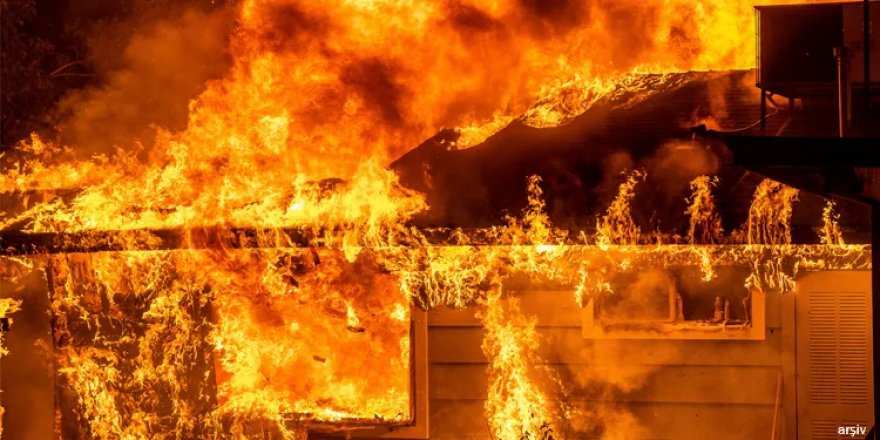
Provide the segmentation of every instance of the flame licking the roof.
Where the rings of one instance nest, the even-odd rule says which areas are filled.
[[[566,408],[559,407],[552,373],[536,367],[538,338],[515,305],[501,305],[504,274],[519,273],[572,286],[580,302],[611,291],[606,278],[614,271],[636,266],[694,265],[710,277],[714,265],[753,264],[750,287],[787,290],[798,266],[866,267],[865,246],[843,244],[832,209],[826,212],[821,246],[792,246],[789,230],[796,190],[768,181],[760,185],[744,228],[724,238],[711,195],[712,177],[693,182],[688,239],[644,235],[631,216],[631,201],[645,171],[629,173],[593,236],[557,229],[546,215],[539,178],[530,178],[528,209],[500,226],[475,233],[446,231],[449,239],[440,245],[406,223],[427,206],[422,195],[402,186],[385,164],[443,127],[461,127],[451,149],[472,147],[516,118],[535,128],[564,124],[600,100],[625,95],[629,104],[664,86],[667,77],[641,74],[750,67],[753,62],[752,1],[447,2],[245,0],[237,5],[237,25],[228,49],[234,61],[225,77],[209,82],[190,106],[187,128],[175,132],[160,130],[149,149],[125,145],[112,155],[74,160],[88,145],[60,146],[34,135],[5,156],[0,191],[21,199],[20,208],[0,216],[0,229],[32,232],[143,231],[179,230],[187,247],[172,251],[153,250],[148,239],[125,252],[49,257],[57,366],[67,398],[61,416],[95,438],[188,438],[230,432],[247,437],[270,427],[279,437],[296,438],[322,424],[404,424],[411,420],[409,307],[485,305],[485,351],[490,360],[490,387],[485,410],[495,439],[566,437]],[[231,249],[220,237],[233,228],[253,228],[261,250]],[[290,238],[289,227],[309,236],[306,246]],[[18,266],[22,261],[4,256],[3,265]]]

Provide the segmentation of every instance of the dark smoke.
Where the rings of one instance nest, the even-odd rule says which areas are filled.
[[[150,145],[158,127],[177,131],[186,125],[189,101],[200,93],[208,80],[222,76],[230,63],[226,50],[234,16],[230,7],[207,10],[183,5],[171,8],[160,16],[154,11],[141,15],[136,11],[124,18],[92,26],[88,40],[88,64],[95,70],[96,80],[88,87],[71,92],[58,103],[57,115],[62,143],[77,146],[80,151],[91,153],[106,153],[117,147],[129,148],[135,140]]]

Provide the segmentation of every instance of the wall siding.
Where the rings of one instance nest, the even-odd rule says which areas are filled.
[[[644,430],[639,437],[662,439],[716,438],[723,439],[770,438],[778,384],[785,360],[783,324],[787,307],[781,294],[768,294],[766,306],[767,333],[764,341],[712,340],[586,340],[581,335],[581,313],[570,292],[520,292],[521,311],[536,318],[536,329],[541,339],[540,356],[559,376],[568,389],[570,406],[587,408],[612,404],[629,412]],[[463,309],[438,309],[428,313],[430,422],[432,439],[491,439],[483,410],[488,386],[487,360],[481,349],[482,334],[477,307]],[[578,375],[603,368],[612,369],[615,377],[632,376],[631,389],[623,390],[607,386],[603,392],[579,385]],[[780,439],[786,438],[785,411],[780,407]]]

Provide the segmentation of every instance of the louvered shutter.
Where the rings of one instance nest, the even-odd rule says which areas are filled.
[[[860,271],[813,272],[799,279],[796,292],[797,322],[797,379],[798,439],[826,439],[853,438],[838,435],[838,426],[872,426],[873,405],[872,392],[873,377],[871,347],[871,295],[870,272]]]

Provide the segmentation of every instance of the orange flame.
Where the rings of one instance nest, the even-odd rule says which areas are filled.
[[[549,395],[542,389],[541,382],[548,382],[552,374],[542,363],[536,352],[539,342],[534,328],[535,323],[520,312],[516,299],[511,299],[504,305],[497,290],[489,294],[485,300],[486,310],[483,315],[484,337],[482,347],[489,360],[489,392],[485,407],[493,437],[502,440],[519,440],[525,438],[560,438],[562,421],[565,415],[553,395]]]
[[[641,229],[634,221],[631,214],[631,202],[635,194],[635,188],[638,183],[645,180],[647,174],[642,170],[634,170],[627,178],[625,182],[620,185],[617,195],[608,208],[605,215],[597,223],[596,243],[601,247],[606,247],[611,245],[638,244],[641,237]]]
[[[718,182],[717,177],[699,176],[690,183],[692,194],[688,201],[689,205],[686,212],[690,216],[688,234],[688,242],[692,244],[702,243],[707,244],[720,243],[723,237],[723,230],[721,224],[721,219],[718,213],[712,193],[712,188],[716,186]]]
[[[797,200],[798,190],[769,179],[765,179],[757,187],[750,207],[746,232],[746,243],[751,244],[769,244],[774,245],[791,243],[790,226],[793,204]]]
[[[845,244],[839,224],[840,214],[836,210],[836,205],[833,200],[828,200],[822,214],[823,225],[820,232],[820,243],[828,245],[841,245]]]

